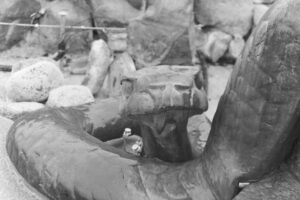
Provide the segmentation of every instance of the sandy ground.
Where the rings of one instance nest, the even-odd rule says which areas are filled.
[[[30,187],[22,177],[18,173],[15,168],[10,161],[7,154],[5,147],[6,136],[8,129],[12,122],[4,119],[0,116],[0,200],[41,200],[46,198],[41,195],[36,193],[34,189]],[[211,121],[215,112],[220,98],[225,88],[233,66],[222,67],[218,66],[211,66],[208,71],[209,79],[209,88],[208,92],[209,108],[206,114]],[[16,63],[21,59],[25,57],[39,57],[41,53],[40,51],[28,49],[25,52],[17,48],[4,53],[0,54],[0,64],[7,64],[12,65]],[[11,73],[4,72],[0,72],[0,101],[5,99],[5,90],[4,85]],[[66,84],[80,84],[83,77],[82,75],[71,75],[65,74]]]

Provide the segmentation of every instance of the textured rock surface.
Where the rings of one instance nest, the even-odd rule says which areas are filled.
[[[0,117],[0,187],[0,199],[3,200],[47,200],[47,198],[43,196],[30,186],[24,178],[16,171],[15,167],[12,163],[7,154],[6,148],[6,136],[9,129],[13,122],[10,120],[1,116]]]
[[[63,84],[64,79],[63,75],[59,69],[54,63],[46,61],[42,61],[24,69],[13,74],[6,83],[7,96],[12,100],[20,102],[21,101],[33,101],[38,102],[46,100],[49,94],[50,90],[55,88]]]
[[[93,42],[92,45],[89,55],[88,61],[89,69],[82,83],[84,85],[88,87],[91,91],[93,95],[97,94],[102,87],[106,76],[107,74],[109,69],[109,65],[111,64],[113,60],[113,56],[111,51],[105,41],[100,39]]]
[[[52,59],[48,57],[39,57],[37,58],[32,58],[21,60],[13,65],[12,68],[12,73],[19,71],[22,69],[23,69],[32,65],[38,63],[42,61],[52,62],[56,65],[58,64]]]
[[[119,96],[121,95],[121,79],[127,74],[129,74],[135,71],[136,71],[136,69],[134,63],[132,59],[129,54],[125,52],[121,54],[117,54],[114,60],[109,69],[108,78],[108,86],[106,90],[108,91],[110,97]]]
[[[228,52],[229,56],[230,56],[234,58],[238,58],[240,56],[245,45],[245,42],[242,36],[238,35],[235,35],[231,41],[229,45]]]
[[[269,6],[262,4],[258,4],[254,5],[254,15],[253,17],[254,25],[257,25],[265,13],[269,10]]]
[[[81,52],[88,51],[92,39],[90,30],[80,31],[72,29],[66,29],[64,34],[60,32],[62,31],[58,28],[42,28],[40,29],[36,29],[28,36],[27,41],[34,44],[41,45],[46,53],[54,53],[57,49],[58,44],[63,40],[66,46],[66,50],[70,53]],[[87,3],[83,0],[73,1],[68,0],[56,1],[50,1],[40,0],[44,9],[46,10],[46,14],[40,19],[40,24],[49,25],[59,25],[64,22],[66,25],[86,26],[91,27],[91,9]],[[64,19],[62,19],[61,13],[65,13]]]
[[[35,111],[39,109],[44,108],[44,105],[40,103],[32,102],[0,102],[0,115],[11,119],[14,119],[22,114],[29,112]]]
[[[195,0],[195,4],[194,13],[195,11],[197,21],[202,25],[207,26],[212,26],[232,35],[238,34],[243,36],[247,34],[251,28],[252,18],[253,4],[252,0],[245,0],[241,1],[231,0],[226,0],[222,1],[216,0],[212,0],[208,1],[204,0]]]
[[[95,101],[93,96],[91,92],[87,87],[79,85],[65,85],[67,86],[62,86],[57,88],[50,91],[48,99],[46,104],[49,106],[54,107],[63,107],[76,106],[94,102]]]
[[[192,17],[192,1],[188,0],[177,1],[167,0],[157,0],[148,7],[144,16],[140,19],[131,21],[128,28],[128,50],[137,64],[137,68],[146,66],[154,66],[162,63],[162,62],[168,55],[172,48],[178,46],[184,48],[184,46],[189,45],[188,38],[184,38],[185,34],[187,37],[188,30]],[[184,59],[188,58],[190,61],[189,48],[185,48],[186,50],[185,54],[178,54],[183,56],[178,56],[177,59],[181,57]],[[181,44],[176,44],[176,40],[182,40]],[[164,62],[164,64],[182,64],[182,63],[168,63]],[[176,60],[176,54],[172,56]],[[190,63],[183,63],[186,64]]]
[[[1,9],[5,9],[0,17],[0,21],[2,22],[15,23],[26,23],[24,24],[30,23],[31,18],[30,17],[31,14],[40,10],[41,6],[39,2],[35,0],[14,0],[9,3],[5,2],[1,3]],[[4,50],[13,46],[14,45],[18,44],[19,42],[25,38],[26,34],[30,29],[29,27],[9,26],[0,26],[0,50]]]

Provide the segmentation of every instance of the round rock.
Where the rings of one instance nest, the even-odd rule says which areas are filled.
[[[50,92],[48,100],[46,104],[49,106],[54,107],[63,107],[76,106],[94,102],[94,98],[91,92],[87,87],[79,85],[65,85],[67,86],[62,86],[53,90]]]
[[[0,102],[0,115],[11,119],[15,119],[16,118],[22,114],[29,112],[31,112],[44,108],[44,105],[40,103],[34,102]]]
[[[63,84],[64,78],[62,73],[59,69],[53,62],[45,61],[41,61],[27,68],[21,70],[13,74],[9,79],[6,84],[7,96],[12,100],[18,102],[27,101],[40,102],[46,100],[48,97],[50,90],[54,89]]]

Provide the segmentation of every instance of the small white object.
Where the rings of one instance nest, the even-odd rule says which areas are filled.
[[[239,184],[239,188],[243,188],[249,185],[251,183],[247,182],[240,182]]]
[[[129,128],[125,128],[124,132],[123,133],[123,137],[127,137],[131,135],[131,129]]]

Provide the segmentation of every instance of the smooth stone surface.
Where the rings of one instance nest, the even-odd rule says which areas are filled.
[[[37,58],[32,58],[21,60],[18,62],[14,64],[13,63],[12,69],[12,73],[14,73],[23,69],[27,67],[29,67],[33,65],[42,61],[52,62],[56,65],[58,64],[52,59],[48,57],[39,57]]]
[[[257,25],[266,12],[269,10],[269,6],[262,4],[257,4],[255,5],[254,6],[254,15],[253,19],[254,21],[254,25]]]
[[[48,99],[46,104],[51,107],[63,107],[76,106],[94,102],[95,100],[91,92],[87,87],[80,85],[67,85],[56,88],[50,91]]]
[[[47,99],[50,91],[51,90],[63,84],[64,78],[62,73],[59,69],[58,66],[51,62],[47,61],[41,61],[31,66],[12,74],[8,81],[6,83],[6,87],[7,95],[11,100],[19,102],[26,101],[31,101],[38,102],[43,101]]]
[[[121,54],[117,54],[113,62],[110,66],[109,72],[108,74],[107,87],[106,89],[109,95],[109,97],[113,97],[120,96],[121,94],[121,79],[128,74],[132,73],[132,72],[136,71],[136,68],[134,63],[132,59],[128,54],[129,53],[125,52]]]
[[[196,19],[201,25],[208,26],[212,26],[232,35],[238,34],[243,36],[247,34],[252,27],[253,5],[252,0],[245,0],[241,1],[233,0],[221,0],[223,1],[215,0],[195,0],[195,7],[194,11],[195,13]]]
[[[83,85],[87,86],[91,91],[93,95],[96,95],[102,87],[106,76],[108,72],[109,68],[109,66],[112,62],[113,61],[113,57],[112,52],[105,41],[101,39],[93,42],[91,48],[89,55],[88,62],[89,69],[86,74],[82,84]]]
[[[0,102],[0,115],[6,117],[10,119],[14,119],[22,114],[29,112],[32,112],[45,107],[44,104],[39,103],[35,102]]]
[[[0,199],[3,200],[47,200],[47,198],[42,195],[29,185],[25,179],[16,171],[15,167],[12,163],[7,154],[6,147],[5,149],[6,143],[6,136],[9,129],[13,122],[10,120],[1,116],[0,117]]]
[[[229,45],[229,47],[228,52],[230,56],[236,59],[240,56],[243,49],[245,45],[245,42],[242,36],[238,35],[235,35],[231,41]]]

